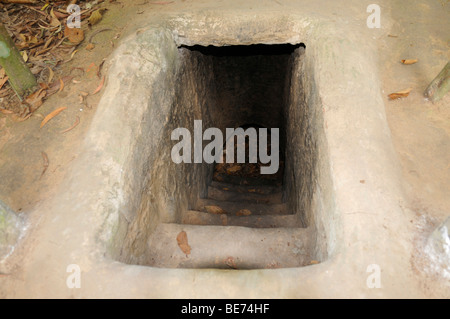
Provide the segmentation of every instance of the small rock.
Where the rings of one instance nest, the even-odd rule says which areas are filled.
[[[0,259],[8,255],[12,250],[14,246],[20,237],[23,222],[20,217],[15,214],[7,205],[0,200]]]
[[[430,265],[435,272],[441,275],[445,278],[450,279],[450,216],[445,221],[438,226],[432,233],[428,239],[427,244],[425,247],[425,251],[428,255],[430,263]]]

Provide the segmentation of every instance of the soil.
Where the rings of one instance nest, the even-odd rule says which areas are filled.
[[[66,169],[78,154],[76,149],[82,141],[102,94],[92,94],[100,85],[103,75],[107,73],[107,67],[101,68],[101,73],[97,74],[97,69],[110,55],[122,37],[126,36],[130,29],[135,31],[139,15],[146,10],[160,10],[160,5],[147,6],[142,4],[146,1],[130,1],[122,2],[114,1],[101,3],[100,6],[109,9],[104,13],[102,21],[95,26],[89,27],[82,24],[85,31],[85,39],[77,48],[72,60],[59,66],[55,71],[55,78],[69,76],[73,78],[66,82],[62,91],[50,96],[38,110],[26,121],[20,122],[13,116],[0,114],[0,181],[0,198],[14,210],[18,212],[26,212],[41,200],[52,196],[58,185],[67,173]],[[68,107],[64,111],[47,123],[44,127],[40,128],[43,118],[52,111],[61,107]],[[95,43],[95,47],[91,50],[86,49],[92,35],[96,36],[91,41]],[[43,174],[44,166],[43,151],[47,156],[49,165]],[[68,132],[60,133],[70,128],[77,122],[79,118],[79,124]],[[80,95],[90,93],[82,102]]]
[[[394,144],[402,167],[405,187],[408,195],[408,201],[400,204],[416,213],[417,218],[411,221],[416,228],[418,245],[422,242],[432,228],[450,215],[450,94],[434,104],[424,98],[423,93],[429,83],[450,59],[448,36],[450,1],[409,1],[407,5],[402,1],[384,1],[381,12],[389,12],[392,26],[389,35],[379,34],[373,38],[379,46],[379,72],[382,84],[385,109]],[[85,33],[87,38],[95,31],[108,28],[113,30],[98,33],[95,38],[95,49],[86,50],[87,40],[80,44],[74,58],[60,67],[55,76],[73,75],[72,81],[66,84],[63,90],[48,98],[42,106],[26,121],[16,122],[11,116],[0,114],[0,199],[16,211],[25,213],[56,192],[62,180],[67,176],[70,164],[79,154],[79,149],[103,92],[91,95],[101,82],[101,76],[108,72],[106,63],[99,78],[96,73],[69,71],[76,66],[87,70],[92,63],[97,66],[108,58],[122,38],[146,24],[144,12],[152,11],[155,15],[161,10],[188,11],[193,5],[194,0],[161,2],[154,4],[145,0],[129,0],[125,1],[106,1],[101,5],[108,9],[101,22]],[[411,262],[422,282],[425,295],[432,297],[442,295],[436,279],[422,271],[422,255],[411,256]],[[42,118],[54,110],[63,106],[68,107],[40,129]],[[388,94],[412,87],[409,97],[389,101]],[[419,59],[418,63],[411,65],[402,65],[400,59]],[[80,103],[80,92],[90,92],[85,104]],[[44,173],[43,151],[47,155],[49,164]],[[71,127],[79,117],[79,124],[65,134],[60,132]],[[208,1],[196,2],[197,6],[208,6]],[[263,1],[277,6],[278,1]],[[218,6],[224,6],[223,1],[217,1]]]

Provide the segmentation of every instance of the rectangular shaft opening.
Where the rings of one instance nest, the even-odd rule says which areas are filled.
[[[176,70],[176,80],[174,89],[174,97],[165,128],[158,140],[158,151],[145,179],[141,205],[134,219],[130,222],[119,260],[129,263],[172,268],[218,268],[245,269],[295,267],[307,265],[316,258],[314,220],[311,205],[314,191],[316,150],[313,126],[316,112],[307,105],[304,87],[303,57],[306,47],[302,44],[270,45],[256,44],[248,46],[209,47],[197,46],[182,46],[178,48],[179,65]],[[276,167],[269,173],[261,173],[269,167]],[[239,149],[245,152],[239,161]]]

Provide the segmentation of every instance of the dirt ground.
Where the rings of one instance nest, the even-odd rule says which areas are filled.
[[[417,213],[417,219],[410,221],[417,227],[417,241],[424,241],[420,234],[425,234],[450,215],[450,94],[440,101],[434,104],[424,98],[423,93],[429,83],[450,59],[449,41],[450,19],[450,1],[408,1],[407,5],[402,1],[380,1],[382,12],[389,12],[392,26],[389,35],[377,33],[372,40],[377,41],[379,50],[379,72],[382,84],[386,112],[394,144],[403,170],[405,187],[408,195],[408,202],[400,204]],[[71,74],[74,78],[62,91],[52,96],[26,121],[16,123],[11,116],[0,114],[0,198],[14,210],[25,214],[42,200],[50,197],[58,190],[58,186],[67,174],[71,163],[79,154],[78,150],[103,92],[87,96],[87,105],[80,103],[80,92],[93,92],[102,80],[95,74],[75,72]],[[208,1],[183,1],[152,2],[145,0],[130,0],[126,1],[106,1],[100,5],[108,9],[101,22],[86,33],[106,28],[113,29],[99,33],[95,38],[96,46],[92,51],[86,50],[87,40],[80,44],[73,60],[60,66],[55,76],[66,76],[74,66],[87,70],[92,63],[99,65],[103,60],[108,58],[121,39],[131,32],[136,32],[146,22],[144,12],[153,11],[156,15],[159,10],[188,11],[194,2],[199,5]],[[67,106],[66,110],[51,120],[43,128],[39,127],[43,117],[60,106]],[[409,97],[397,100],[389,100],[387,94],[412,87]],[[421,276],[421,257],[419,253],[410,261]],[[433,281],[424,281],[424,289],[433,298]],[[418,63],[411,65],[402,65],[400,59],[418,59]],[[45,172],[42,152],[47,153],[49,165]],[[79,124],[66,133],[60,133],[73,125],[79,116]],[[217,7],[224,5],[224,1],[217,1]],[[106,63],[101,74],[108,72]]]
[[[450,215],[450,95],[448,94],[441,100],[434,104],[424,98],[423,93],[427,86],[450,59],[449,42],[449,14],[450,6],[448,1],[415,1],[406,7],[401,7],[392,3],[392,16],[394,23],[390,34],[396,37],[386,37],[379,39],[380,55],[380,70],[382,75],[384,95],[406,88],[413,88],[407,99],[390,101],[386,98],[385,104],[387,117],[395,147],[402,166],[405,187],[409,197],[406,207],[416,213],[416,219],[412,221],[417,231],[416,248],[423,248],[425,236]],[[424,256],[417,250],[411,261],[414,268],[427,278],[421,283],[426,292],[433,296],[437,290],[432,285],[440,280],[423,272]],[[402,65],[398,59],[418,59],[419,63],[412,65]]]
[[[120,39],[132,30],[136,29],[135,19],[146,10],[159,10],[161,5],[146,6],[144,1],[131,1],[121,2],[116,1],[102,3],[98,5],[108,9],[104,14],[101,22],[91,28],[82,23],[82,28],[85,32],[85,39],[78,47],[71,61],[60,65],[55,71],[55,78],[62,77],[69,75],[73,77],[69,83],[65,83],[64,89],[48,98],[44,103],[28,120],[21,122],[14,121],[14,116],[0,115],[0,148],[1,152],[0,161],[0,198],[14,210],[18,212],[24,212],[38,203],[42,199],[51,196],[59,183],[63,178],[70,163],[77,155],[77,147],[82,140],[102,93],[92,94],[101,82],[101,76],[107,73],[107,69],[103,68],[100,75],[91,70],[100,65],[109,56]],[[64,111],[54,118],[44,127],[40,128],[40,124],[45,116],[59,107],[68,107]],[[91,35],[95,32],[104,29],[109,29],[96,35],[91,42],[95,42],[95,48],[91,50],[86,50]],[[41,152],[47,154],[49,164],[44,174],[44,160]],[[79,124],[71,130],[65,133],[60,132],[71,127],[79,117]],[[90,93],[82,104],[80,96],[81,92]],[[73,68],[82,68],[84,72]]]

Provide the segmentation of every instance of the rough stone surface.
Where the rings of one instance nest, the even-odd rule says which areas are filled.
[[[425,251],[428,255],[429,259],[428,267],[430,271],[443,277],[443,280],[447,281],[447,284],[450,285],[450,220],[450,216],[436,228],[431,234],[425,247]]]
[[[21,235],[22,230],[23,222],[5,203],[0,200],[0,260],[1,260],[12,252],[13,249]]]

